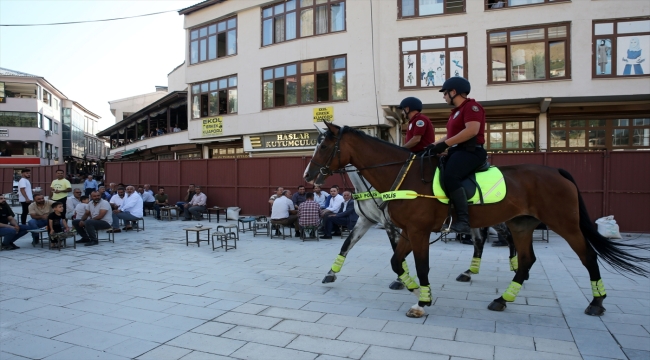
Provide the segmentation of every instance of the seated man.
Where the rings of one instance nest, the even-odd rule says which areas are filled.
[[[155,196],[155,198],[154,208],[156,215],[156,219],[161,220],[160,213],[160,208],[163,207],[168,206],[168,195],[164,193],[164,187],[159,187],[158,191],[160,192]]]
[[[301,186],[298,186],[298,192],[294,194],[293,193],[292,200],[297,208],[304,202],[306,201],[305,188],[303,185],[299,185]]]
[[[111,232],[122,232],[119,228],[119,220],[122,219],[125,225],[124,229],[125,231],[132,230],[131,222],[139,220],[143,214],[143,204],[142,199],[139,195],[135,193],[135,186],[126,186],[126,194],[122,203],[118,209],[113,211],[112,218],[112,228]]]
[[[326,192],[322,191],[319,185],[314,185],[313,191],[314,197],[314,201],[318,203],[321,209],[322,209],[326,208],[325,204],[326,198],[327,200],[328,195]]]
[[[144,213],[144,209],[153,210],[154,208],[155,199],[151,192],[151,190],[147,191],[142,187],[138,187],[138,193],[141,197],[143,201],[143,216],[147,216]]]
[[[277,198],[282,196],[282,192],[284,191],[283,187],[277,187],[276,189],[276,193],[271,196],[268,201],[270,205],[273,205],[274,202]]]
[[[16,240],[25,235],[30,228],[28,225],[19,225],[15,218],[15,214],[7,203],[4,195],[0,193],[0,236],[2,236],[2,250],[12,250],[19,249],[19,247],[13,244]]]
[[[206,211],[207,197],[204,193],[201,192],[201,186],[194,186],[195,193],[190,202],[184,205],[184,219],[181,221],[189,221],[192,219],[197,220],[201,220],[201,214]]]
[[[77,243],[85,243],[85,246],[93,246],[98,244],[97,230],[106,229],[111,228],[112,217],[110,204],[106,200],[102,199],[99,192],[93,192],[91,195],[92,200],[88,205],[88,210],[81,219],[73,220],[72,224],[81,238]]]
[[[80,202],[81,204],[81,195],[82,193],[80,189],[74,189],[73,192],[73,196],[67,198],[66,207],[66,218],[72,219],[74,220],[75,211],[76,207]]]
[[[306,201],[299,205],[298,209],[299,223],[300,227],[305,231],[305,227],[318,227],[320,220],[320,214],[321,210],[319,204],[314,201],[314,194],[310,192],[306,194]],[[315,236],[313,228],[310,236]]]
[[[113,210],[117,210],[122,204],[124,200],[125,194],[125,188],[121,186],[117,188],[117,193],[113,195],[109,201],[110,205]]]
[[[359,218],[355,211],[354,206],[354,201],[349,191],[345,191],[343,195],[344,201],[340,208],[340,211],[323,217],[325,230],[322,239],[332,239],[332,230],[335,225],[342,225],[351,229]]]
[[[36,229],[44,227],[48,225],[48,217],[52,211],[52,204],[55,202],[51,200],[45,200],[43,195],[38,194],[34,196],[34,202],[29,205],[28,209],[31,220],[28,221],[27,224],[30,229]],[[39,240],[39,233],[32,233],[32,245],[38,244]]]
[[[193,184],[189,184],[186,196],[183,202],[177,202],[176,205],[180,210],[181,215],[184,209],[184,205],[190,202],[192,199],[195,193],[195,185]]]
[[[284,190],[281,194],[281,196],[275,199],[273,203],[271,216],[271,220],[280,224],[294,227],[296,232],[296,237],[300,236],[300,232],[299,228],[297,210],[295,210],[295,206],[292,200],[290,199],[291,195],[291,190]]]
[[[102,197],[104,199],[108,201],[110,200],[111,196],[111,194],[106,190],[105,186],[99,186],[99,190],[98,190]]]
[[[338,187],[334,186],[330,189],[330,196],[328,206],[324,210],[322,214],[323,218],[333,213],[338,213],[340,209],[341,205],[344,201],[343,197],[338,193]]]

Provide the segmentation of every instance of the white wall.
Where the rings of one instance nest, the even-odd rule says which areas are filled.
[[[313,108],[321,106],[334,106],[335,123],[359,126],[376,125],[385,121],[378,119],[375,102],[370,35],[369,3],[365,1],[350,1],[346,3],[347,31],[285,42],[261,48],[261,10],[259,6],[265,1],[228,1],[188,15],[185,19],[185,28],[191,28],[239,10],[244,5],[248,9],[238,13],[237,41],[238,51],[236,56],[186,66],[186,83],[190,84],[233,74],[238,76],[239,109],[237,114],[223,116],[223,128],[224,136],[302,129],[313,129]],[[261,68],[323,57],[347,54],[348,101],[304,105],[278,109],[262,110],[262,93]],[[201,138],[201,121],[190,120],[190,139]],[[186,64],[189,64],[189,51],[186,45]]]
[[[187,85],[185,82],[185,72],[186,68],[185,64],[183,64],[175,69],[175,70],[168,74],[168,92],[170,93],[176,91],[183,91],[187,89]]]
[[[124,119],[123,112],[134,113],[143,108],[153,103],[168,94],[166,91],[157,91],[155,92],[149,93],[117,100],[109,101],[110,109],[115,116],[115,123],[116,123]]]

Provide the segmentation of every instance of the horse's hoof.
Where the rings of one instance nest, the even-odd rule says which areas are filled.
[[[596,305],[592,305],[590,304],[585,310],[585,314],[592,316],[601,316],[605,313],[606,309],[604,307]]]
[[[407,317],[416,318],[420,318],[424,316],[426,314],[423,308],[417,305],[415,305],[409,309],[406,314]]]
[[[461,273],[456,279],[456,281],[463,282],[467,282],[471,281],[471,276],[468,275],[464,273]]]
[[[507,307],[507,306],[504,299],[503,301],[501,298],[499,298],[494,300],[488,305],[488,309],[494,311],[504,311]]]
[[[398,280],[394,280],[389,286],[390,289],[393,290],[401,290],[405,288],[404,284],[400,281]]]
[[[325,276],[325,277],[322,281],[322,283],[330,283],[335,282],[336,278],[337,278],[336,275],[332,274],[329,274]]]

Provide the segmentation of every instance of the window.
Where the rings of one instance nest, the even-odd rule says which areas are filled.
[[[463,13],[465,12],[465,0],[398,0],[398,18],[408,18],[425,16],[446,14]]]
[[[54,147],[53,159],[58,160],[59,158],[59,147]]]
[[[440,87],[448,77],[456,76],[467,77],[467,60],[466,34],[450,35],[438,37],[432,37],[412,39],[400,39],[401,59],[401,77],[400,88],[417,88]]]
[[[228,19],[222,20],[205,26],[200,28],[190,30],[190,64],[195,64],[201,62],[237,54],[237,18],[233,17]]]
[[[199,152],[193,152],[191,153],[177,154],[177,159],[181,160],[186,159],[201,159],[201,153]]]
[[[238,109],[237,76],[230,76],[192,85],[192,118],[196,119],[204,117],[236,113]]]
[[[503,8],[523,6],[527,5],[542,4],[557,3],[571,1],[569,0],[485,0],[485,8],[486,10]]]
[[[581,150],[606,150],[645,148],[650,148],[650,116],[633,118],[617,119],[563,119],[550,121],[549,134],[549,146],[552,151]]]
[[[52,155],[53,155],[52,144],[46,143],[45,145],[45,149],[44,158],[48,159],[52,159],[53,158]]]
[[[494,30],[488,31],[488,41],[489,83],[561,79],[570,78],[569,37],[569,23],[562,24],[542,25],[531,28],[525,28]]]
[[[0,103],[5,103],[6,101],[5,87],[5,83],[4,82],[0,82]]]
[[[263,109],[302,104],[347,100],[346,56],[336,56],[322,59],[310,60],[262,69],[262,92]]]
[[[51,106],[52,104],[52,98],[50,93],[44,89],[43,88],[42,97],[42,101],[46,104]]]
[[[58,122],[54,122],[53,125],[53,132],[56,134],[58,134]]]
[[[42,116],[38,113],[24,112],[0,112],[0,126],[17,127],[40,127],[40,122],[39,117]]]
[[[345,1],[337,0],[289,0],[287,1],[275,4],[262,9],[262,46],[265,46],[299,38],[342,31],[346,30]]]
[[[54,105],[52,105],[55,110],[58,110],[59,108],[59,100],[55,98],[52,98],[53,104]]]
[[[650,18],[609,20],[599,20],[593,22],[593,44],[594,48],[592,62],[593,66],[592,77],[643,76],[650,74],[650,63],[647,58],[650,51]]]
[[[514,151],[520,152],[525,151],[535,151],[536,147],[535,126],[535,119],[528,120],[514,120],[494,121],[486,122],[485,135],[485,146],[487,151],[509,152]]]

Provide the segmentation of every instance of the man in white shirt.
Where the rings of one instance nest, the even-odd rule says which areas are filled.
[[[117,193],[112,196],[109,202],[113,210],[115,210],[119,208],[122,204],[124,199],[125,193],[125,189],[122,187],[118,187],[117,192]]]
[[[125,226],[123,230],[127,231],[132,229],[131,221],[136,222],[137,227],[137,220],[141,219],[143,215],[143,204],[142,197],[135,193],[135,188],[132,186],[126,186],[126,195],[125,195],[122,203],[117,210],[114,210],[112,216],[112,228],[111,232],[122,232],[119,228],[119,221],[120,219],[124,220]]]
[[[31,183],[29,180],[31,176],[31,172],[30,169],[23,169],[21,172],[21,178],[18,183],[18,189],[19,201],[22,207],[21,220],[21,225],[26,225],[28,210],[29,205],[33,202],[33,196]]]
[[[77,243],[85,243],[85,246],[89,246],[98,245],[97,230],[106,229],[110,229],[111,227],[112,217],[110,204],[105,200],[101,198],[101,194],[98,192],[92,192],[91,195],[92,201],[86,205],[88,205],[88,210],[81,219],[77,219],[72,221],[74,227],[81,238]]]
[[[147,191],[147,190],[141,187],[139,188],[138,189],[138,193],[141,197],[143,201],[143,216],[147,216],[144,214],[144,210],[146,209],[153,210],[155,199],[151,190]],[[149,186],[148,183],[145,187]]]
[[[81,189],[77,189],[73,190],[73,195],[72,197],[68,197],[66,203],[66,218],[69,219],[73,219],[74,221],[73,217],[75,213],[76,205],[77,205],[82,202],[81,201],[80,199],[81,195]]]
[[[296,232],[296,237],[300,237],[299,226],[297,211],[293,202],[291,199],[291,190],[284,190],[279,197],[274,200],[272,207],[271,220],[275,223],[294,227]]]
[[[344,201],[343,196],[342,197],[339,193],[338,195],[338,189],[334,187],[333,186],[330,190],[330,194],[331,196],[330,200],[329,205],[323,212],[321,216],[321,218],[328,216],[330,214],[334,213],[338,213],[340,208]]]

